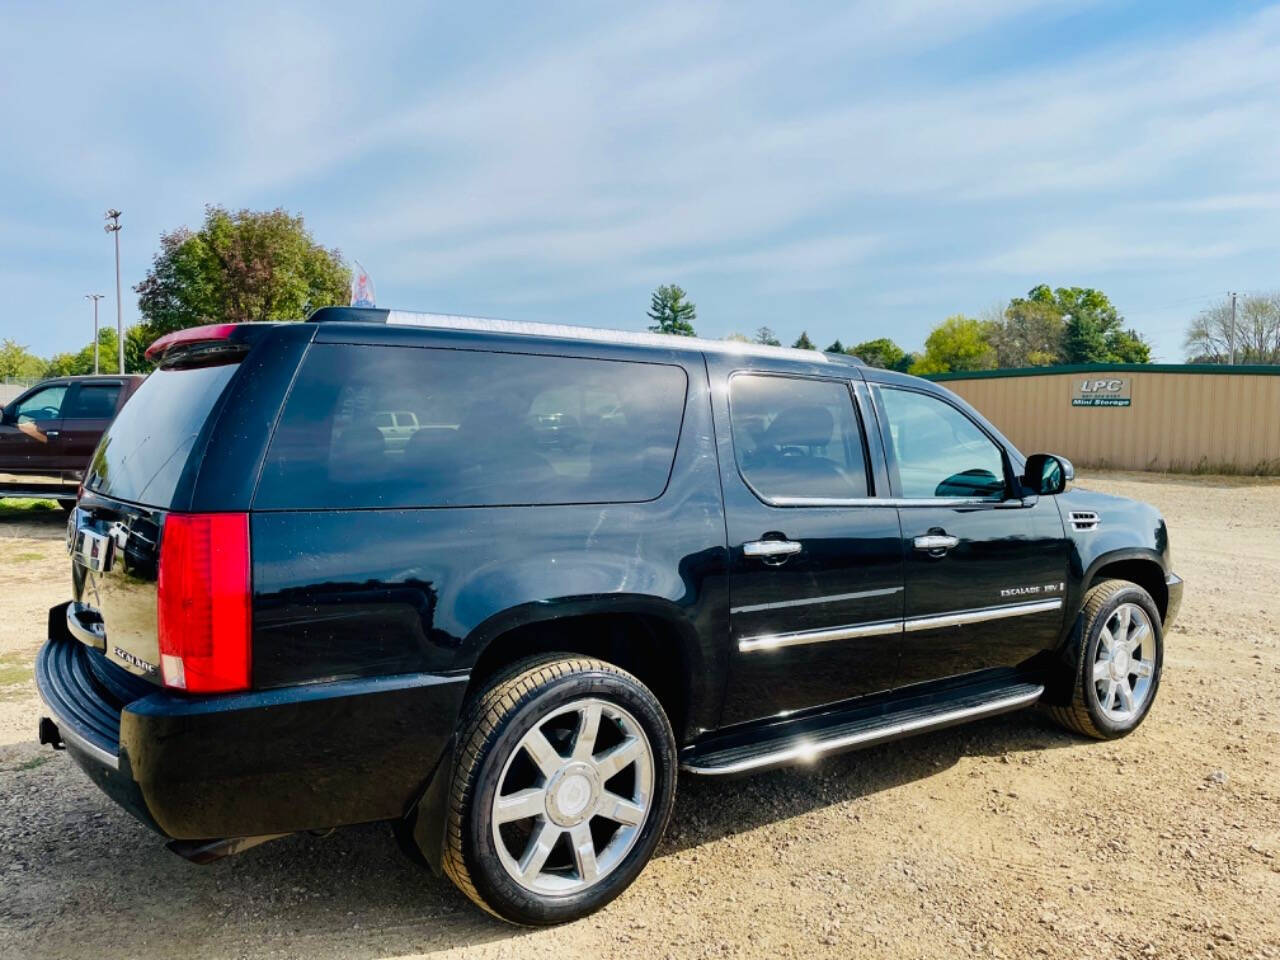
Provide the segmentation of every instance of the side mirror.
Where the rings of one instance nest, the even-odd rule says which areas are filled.
[[[1054,495],[1066,491],[1074,478],[1074,467],[1066,458],[1051,454],[1039,453],[1027,458],[1023,485],[1039,495]]]

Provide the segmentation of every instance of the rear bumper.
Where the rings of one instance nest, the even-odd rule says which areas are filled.
[[[108,663],[101,654],[54,630],[37,657],[36,682],[59,736],[77,762],[110,797],[166,836],[179,839],[256,836],[400,817],[416,799],[452,735],[467,677],[418,674],[324,683],[266,691],[206,697],[187,697],[161,692]]]
[[[1166,577],[1167,603],[1163,626],[1164,631],[1168,631],[1173,625],[1180,610],[1183,597],[1184,582],[1177,574],[1169,573]]]

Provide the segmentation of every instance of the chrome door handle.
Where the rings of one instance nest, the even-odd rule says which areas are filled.
[[[762,558],[778,558],[790,556],[799,553],[802,549],[802,543],[786,540],[760,540],[743,543],[743,553],[745,557]]]
[[[951,549],[958,545],[960,541],[958,537],[947,535],[930,535],[917,536],[914,540],[915,550],[933,553],[941,553]]]
[[[60,431],[56,430],[50,430],[46,432],[46,436],[51,437],[55,437],[60,435]]]

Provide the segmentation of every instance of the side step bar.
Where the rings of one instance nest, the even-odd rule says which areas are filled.
[[[894,703],[838,708],[822,715],[774,725],[751,740],[748,731],[740,731],[731,739],[722,736],[684,752],[681,767],[691,774],[717,776],[743,774],[816,759],[830,754],[874,745],[921,732],[938,729],[989,716],[1021,709],[1034,704],[1044,692],[1042,684],[1008,682],[975,684],[932,697],[918,697]]]

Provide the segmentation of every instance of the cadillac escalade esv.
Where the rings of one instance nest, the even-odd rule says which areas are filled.
[[[508,921],[543,925],[582,916],[620,894],[651,857],[672,809],[677,772],[710,777],[746,774],[1038,704],[1074,732],[1103,739],[1125,735],[1144,720],[1160,685],[1163,637],[1182,600],[1164,521],[1149,505],[1071,488],[1072,466],[1060,456],[1022,454],[977,412],[939,385],[823,353],[655,335],[375,310],[324,308],[302,324],[206,326],[161,338],[149,352],[159,365],[113,423],[94,455],[68,529],[73,599],[51,610],[36,679],[46,705],[41,741],[65,747],[101,788],[195,861],[211,860],[283,834],[386,819],[409,854],[445,873],[476,903]]]

